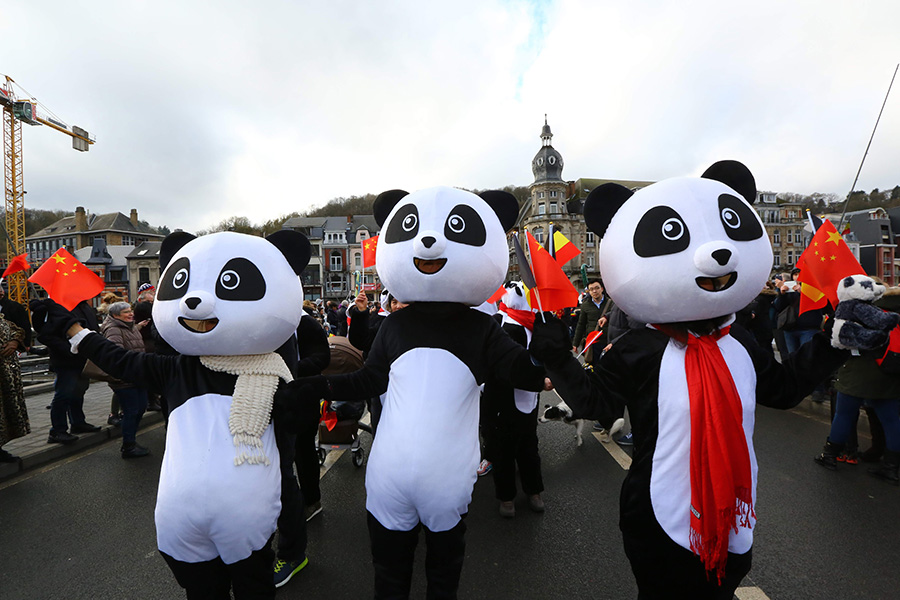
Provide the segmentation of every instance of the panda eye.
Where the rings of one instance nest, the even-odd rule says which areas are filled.
[[[674,254],[686,250],[690,244],[690,235],[689,230],[682,217],[672,208],[668,206],[657,206],[650,209],[643,215],[635,228],[633,239],[634,250],[637,255],[646,258]]]
[[[190,272],[190,263],[188,257],[181,257],[169,265],[165,270],[158,286],[157,295],[157,300],[174,300],[183,297],[189,288]]]
[[[419,221],[417,207],[413,204],[406,204],[397,210],[397,211],[387,224],[384,234],[384,243],[388,244],[406,241],[414,239],[418,232],[419,226]]]
[[[445,237],[450,241],[472,246],[481,246],[485,244],[487,237],[486,229],[482,220],[478,213],[472,206],[461,204],[454,207],[450,212],[445,223],[444,232]]]
[[[720,218],[725,230],[726,235],[731,239],[737,241],[751,241],[761,238],[764,234],[763,228],[756,214],[747,202],[730,194],[721,194],[718,199]]]
[[[262,274],[255,264],[243,257],[238,257],[230,260],[224,265],[217,279],[215,292],[218,299],[233,301],[253,301],[262,299],[266,292],[266,283]]]
[[[228,290],[234,290],[240,283],[240,277],[235,271],[231,270],[227,270],[222,272],[219,278],[219,281],[224,288]]]
[[[454,233],[460,233],[465,230],[465,220],[458,215],[453,214],[448,218],[447,225]]]
[[[735,211],[730,208],[725,207],[721,212],[721,218],[726,227],[733,229],[739,228],[741,224],[741,220],[739,215]]]
[[[186,284],[188,280],[189,276],[189,271],[185,268],[180,268],[176,273],[172,281],[173,288],[179,289],[183,288]]]
[[[685,232],[685,227],[681,220],[677,218],[669,218],[663,224],[661,230],[664,237],[668,240],[675,241],[681,238]]]

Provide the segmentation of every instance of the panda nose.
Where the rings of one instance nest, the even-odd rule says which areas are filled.
[[[427,248],[430,249],[436,242],[436,238],[435,238],[431,236],[426,236],[421,239],[422,244]]]
[[[184,300],[185,304],[192,310],[196,309],[196,307],[202,302],[201,298],[195,297],[191,297]]]
[[[719,265],[723,266],[727,264],[731,257],[731,251],[726,249],[720,249],[712,252],[712,256],[716,261]]]

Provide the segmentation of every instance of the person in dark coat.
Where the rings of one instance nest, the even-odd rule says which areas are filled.
[[[69,344],[54,336],[43,337],[38,335],[38,339],[48,347],[50,370],[56,374],[53,397],[50,410],[51,426],[48,443],[70,444],[78,440],[77,433],[88,433],[99,431],[100,427],[95,426],[86,422],[83,410],[84,395],[91,381],[82,373],[86,360],[83,356],[71,353]],[[72,309],[72,314],[83,323],[85,328],[98,332],[99,328],[94,308],[86,301],[82,301]],[[71,422],[71,433],[67,431]]]
[[[6,296],[6,292],[0,286],[0,311],[6,319],[24,331],[24,339],[19,344],[20,350],[27,351],[31,348],[32,342],[32,330],[27,311],[21,304],[13,301]]]

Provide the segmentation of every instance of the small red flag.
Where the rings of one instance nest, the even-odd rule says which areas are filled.
[[[506,292],[506,286],[501,285],[499,289],[490,297],[487,300],[487,302],[493,304],[499,301],[503,297]]]
[[[14,257],[10,262],[8,266],[2,274],[2,278],[11,274],[31,268],[27,261],[27,252]]]
[[[104,289],[105,285],[102,279],[89,269],[63,248],[60,248],[42,265],[29,277],[28,281],[42,286],[47,292],[49,297],[70,311],[81,301],[95,297]]]
[[[554,258],[561,267],[582,253],[575,245],[558,230],[553,233],[552,244],[555,248]]]
[[[796,262],[801,271],[797,279],[802,284],[801,291],[808,285],[815,289],[803,294],[809,299],[805,306],[808,310],[811,305],[820,303],[822,298],[817,299],[816,291],[821,292],[834,308],[838,305],[837,291],[838,285],[842,279],[850,275],[865,274],[865,270],[861,266],[833,224],[829,220],[825,220],[815,233],[808,247]]]
[[[376,254],[379,235],[365,239],[362,243],[363,253],[363,269],[376,265]]]
[[[568,277],[562,270],[560,266],[540,244],[539,245],[530,232],[525,232],[534,273],[535,284],[528,292],[530,305],[548,311],[555,311],[563,308],[572,307],[577,304],[578,294]],[[536,289],[539,296],[540,304],[534,295]]]
[[[602,331],[593,331],[588,333],[585,339],[584,351],[586,351],[592,344],[598,340],[603,333]]]

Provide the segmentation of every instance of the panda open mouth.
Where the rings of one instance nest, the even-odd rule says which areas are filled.
[[[714,292],[724,291],[732,286],[737,280],[737,272],[732,272],[728,274],[717,278],[703,277],[697,277],[695,280],[698,286],[707,291]]]
[[[198,333],[206,333],[214,329],[219,322],[216,318],[201,320],[186,319],[180,316],[178,320],[181,325],[190,331]]]
[[[427,260],[414,257],[414,264],[419,271],[425,274],[434,274],[441,270],[448,260],[446,258],[431,260]]]

